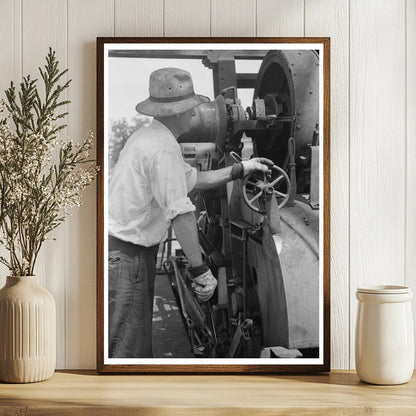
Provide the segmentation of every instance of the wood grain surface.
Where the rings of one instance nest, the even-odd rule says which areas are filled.
[[[68,277],[66,284],[66,367],[73,368],[87,368],[90,362],[94,362],[96,341],[95,332],[95,320],[96,304],[95,299],[96,287],[94,279],[96,267],[96,227],[95,223],[96,205],[96,182],[94,182],[83,192],[83,204],[82,209],[74,210],[72,216],[67,219],[68,231],[67,241],[69,247],[76,247],[79,254],[75,256],[68,253],[66,259],[67,263]],[[96,67],[95,52],[96,46],[95,33],[102,33],[112,37],[114,33],[114,13],[113,0],[68,0],[68,57],[69,77],[72,81],[69,90],[68,97],[71,102],[68,106],[68,136],[77,144],[88,135],[89,131],[93,131],[95,138],[96,108]],[[91,149],[92,157],[95,158],[95,149]]]
[[[207,0],[190,2],[186,0],[124,0],[84,1],[83,9],[71,0],[0,0],[0,97],[11,80],[20,81],[22,73],[38,69],[48,46],[56,48],[62,63],[69,65],[69,76],[78,84],[71,97],[84,111],[73,112],[69,124],[69,132],[77,133],[89,125],[96,104],[90,94],[91,68],[83,75],[84,62],[94,61],[93,45],[97,36],[221,36],[331,36],[332,77],[331,140],[332,144],[331,283],[332,361],[333,369],[353,367],[354,330],[356,303],[354,292],[357,284],[402,282],[416,289],[416,195],[415,191],[416,181],[416,56],[416,0],[357,1],[353,0]],[[55,293],[59,309],[58,368],[96,368],[91,309],[94,297],[91,293],[96,277],[90,266],[91,249],[81,251],[90,237],[79,228],[63,230],[55,242],[48,242],[49,247],[39,264],[38,270],[48,289]],[[92,209],[87,199],[79,214],[85,221]],[[0,266],[0,285],[4,284],[7,271]],[[73,276],[85,263],[87,268],[79,276]],[[113,19],[107,19],[111,7],[114,11]],[[84,85],[89,93],[82,93]]]
[[[416,12],[416,0],[406,1],[406,30],[407,34],[406,45],[406,103],[405,107],[406,111],[406,192],[407,196],[406,205],[406,230],[405,228],[406,240],[405,275],[405,284],[412,287],[415,292],[416,270],[416,198],[416,113]],[[412,303],[414,322],[416,322],[416,296],[414,296]]]
[[[211,36],[216,37],[238,37],[236,36],[245,37],[256,36],[256,2],[249,0],[211,0]]]
[[[21,22],[22,12],[21,0],[1,0],[0,27],[0,100],[4,100],[6,96],[4,92],[10,85],[11,80],[15,83],[20,82],[22,74]],[[5,265],[0,264],[0,288],[6,283],[6,277],[9,273]],[[7,258],[7,252],[5,248],[0,245],[0,255]]]
[[[180,36],[184,37],[199,36],[210,36],[210,0],[199,0],[197,4],[192,0],[171,0],[164,2],[164,36]]]
[[[281,36],[306,36],[304,24],[305,20],[304,18],[305,4],[304,0],[293,0],[289,2],[285,0],[257,0],[257,19],[256,23],[257,29],[257,36],[268,36],[272,37]],[[329,33],[322,35],[327,37]],[[313,36],[311,33],[309,36]]]
[[[380,284],[392,284],[403,285],[405,276],[405,210],[406,198],[405,175],[405,82],[405,0],[389,1],[369,0],[365,2],[358,0],[350,0],[350,70],[352,75],[350,85],[350,280],[350,368],[354,368],[355,362],[354,354],[355,326],[357,308],[356,287]],[[391,30],[380,29],[380,21],[387,22]],[[391,91],[395,100],[384,100],[387,91]],[[375,104],[383,101],[385,105],[374,108]],[[379,50],[388,50],[389,54],[380,54]],[[394,61],[394,71],[390,66]]]
[[[350,326],[349,317],[349,241],[348,237],[349,227],[349,182],[345,179],[349,174],[349,111],[348,107],[349,93],[349,59],[348,48],[333,47],[331,49],[331,191],[331,245],[331,362],[333,368],[349,368],[349,331],[345,329]],[[331,45],[348,45],[348,5],[337,0],[317,0],[306,3],[305,17],[305,36],[322,36],[326,34],[331,37]]]
[[[334,372],[328,375],[244,376],[100,376],[90,371],[57,372],[50,380],[39,383],[18,385],[0,384],[0,415],[68,415],[72,414],[165,415],[313,415],[338,416],[371,414],[378,415],[416,415],[416,382],[415,377],[407,384],[396,386],[380,386],[370,385],[360,382],[354,372]]]
[[[22,70],[23,76],[30,74],[32,79],[37,77],[40,94],[44,90],[38,68],[45,65],[45,58],[50,46],[56,53],[56,57],[59,62],[59,67],[61,71],[67,68],[67,7],[66,0],[41,0],[34,2],[30,0],[22,0],[22,25],[21,30],[22,52]],[[40,285],[47,288],[55,298],[57,315],[56,319],[57,325],[57,364],[58,368],[66,366],[66,287],[68,272],[67,263],[70,253],[68,234],[68,223],[65,223],[49,234],[40,251],[37,263],[35,267],[35,273],[39,278]],[[62,138],[66,139],[68,132],[67,127],[60,132]],[[67,90],[61,95],[61,99],[67,99]],[[67,74],[62,78],[62,82],[67,81]],[[44,20],[48,21],[48,24],[38,24]],[[54,161],[58,161],[58,155],[54,155]],[[61,108],[67,112],[67,105]]]
[[[115,30],[115,36],[163,36],[164,26],[164,17],[163,12],[164,8],[164,4],[163,0],[115,0],[114,10]],[[95,31],[96,36],[102,36],[97,34],[101,32]]]

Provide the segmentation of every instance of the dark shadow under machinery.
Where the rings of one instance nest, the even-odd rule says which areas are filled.
[[[258,357],[271,358],[310,358],[319,356],[319,84],[319,55],[313,50],[286,50],[263,53],[259,74],[236,74],[235,57],[231,51],[211,51],[203,60],[204,65],[212,69],[216,99],[197,106],[191,130],[180,138],[184,159],[200,170],[218,169],[228,166],[239,160],[257,156],[272,159],[275,165],[267,174],[252,175],[217,189],[192,195],[197,211],[200,244],[206,261],[219,281],[217,293],[209,303],[199,304],[188,288],[186,258],[171,257],[170,268],[173,285],[176,291],[195,357],[240,358]],[[255,88],[252,107],[243,109],[237,94],[238,88]],[[255,59],[255,51],[247,51],[247,56],[238,59]]]

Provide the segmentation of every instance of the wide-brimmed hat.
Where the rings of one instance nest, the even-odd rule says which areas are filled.
[[[139,113],[146,115],[157,117],[164,117],[182,113],[189,110],[205,101],[201,96],[195,94],[192,81],[191,74],[187,71],[175,68],[162,68],[151,73],[149,81],[149,98],[137,104],[136,109]]]

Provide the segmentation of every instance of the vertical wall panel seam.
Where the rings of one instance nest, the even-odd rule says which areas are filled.
[[[162,36],[165,37],[165,26],[166,22],[165,15],[165,0],[163,0],[163,4],[162,17]]]
[[[116,37],[116,0],[113,0],[113,37]]]
[[[348,0],[348,154],[347,158],[348,162],[348,270],[347,274],[348,278],[348,368],[351,369],[351,333],[352,329],[351,316],[351,244],[351,198],[350,194],[351,186],[351,163],[350,159],[351,155],[351,87],[350,83],[351,77],[351,0]]]
[[[257,38],[258,34],[258,0],[255,0],[255,35]]]
[[[64,297],[64,321],[65,325],[64,334],[64,354],[65,360],[64,364],[66,369],[68,368],[67,339],[68,326],[67,319],[68,314],[67,309],[68,302],[67,301],[67,292],[68,270],[69,247],[68,242],[69,232],[68,219],[65,222],[65,250],[66,254],[65,259],[64,289],[65,294]],[[71,0],[66,0],[66,22],[67,26],[66,31],[66,67],[70,69],[69,60],[69,1]],[[66,75],[66,82],[69,78],[69,70]],[[66,99],[69,100],[69,94],[67,89],[67,95]],[[67,116],[68,123],[69,125],[69,113]],[[68,136],[68,129],[67,134]]]
[[[210,24],[210,36],[212,36],[212,0],[210,0],[210,8],[209,12]]]
[[[405,182],[404,186],[405,190],[404,217],[404,276],[403,281],[405,286],[407,283],[407,212],[408,190],[408,168],[408,132],[407,123],[408,117],[407,110],[408,112],[407,97],[408,99],[407,85],[408,73],[407,69],[408,55],[407,57],[408,50],[407,45],[408,41],[407,36],[408,36],[407,25],[407,0],[405,0],[404,3],[404,111],[404,142],[405,140],[404,147],[405,152],[404,159],[404,166]]]
[[[13,77],[15,74],[14,72],[16,68],[15,69],[16,62],[15,57],[16,59],[15,48],[15,37],[16,25],[15,10],[16,4],[15,6],[15,1],[11,1],[11,21],[12,23],[10,29],[9,37],[11,45],[11,62],[9,67],[12,68],[11,73]],[[4,91],[0,91],[2,93],[6,92]]]
[[[23,74],[23,0],[20,0],[20,23],[19,21],[20,27],[20,70],[19,79],[22,80]]]
[[[303,0],[303,37],[305,37],[306,31],[306,0]]]

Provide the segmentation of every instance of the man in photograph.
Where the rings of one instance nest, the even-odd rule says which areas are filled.
[[[190,129],[193,109],[205,100],[195,93],[190,73],[176,68],[162,68],[151,73],[149,83],[149,98],[137,105],[136,109],[139,113],[153,117],[152,122],[133,133],[121,152],[109,184],[109,260],[109,356],[113,358],[152,358],[152,322],[154,285],[156,270],[155,261],[159,245],[165,238],[170,225],[188,260],[190,273],[193,278],[192,285],[195,294],[200,302],[206,302],[213,296],[217,282],[207,265],[203,262],[194,212],[195,207],[187,195],[193,190],[206,190],[243,177],[257,170],[266,172],[273,163],[266,158],[256,158],[214,171],[199,172],[184,161],[177,138]]]

